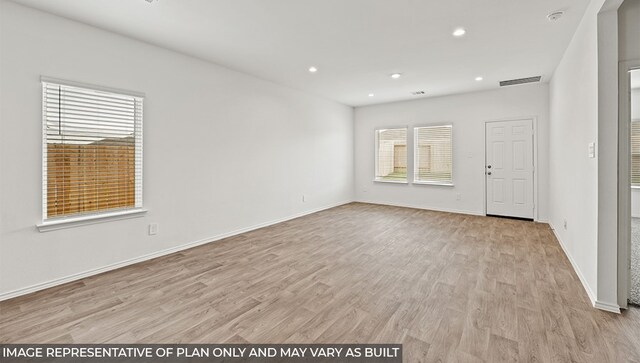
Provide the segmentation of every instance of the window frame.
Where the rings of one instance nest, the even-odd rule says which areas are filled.
[[[440,186],[451,187],[455,186],[454,179],[454,131],[453,133],[454,125],[451,121],[446,123],[437,123],[417,125],[413,126],[413,171],[413,179],[412,183],[418,185],[423,185]],[[418,166],[418,129],[427,128],[437,128],[440,127],[449,127],[451,130],[451,178],[450,182],[423,181],[418,179],[419,174],[416,169]]]
[[[42,210],[40,223],[36,225],[37,229],[42,232],[110,221],[139,217],[143,216],[148,211],[144,206],[144,154],[143,150],[144,110],[145,93],[143,93],[65,80],[42,76],[40,80],[41,88],[42,125],[41,154],[41,202]],[[47,190],[48,181],[46,167],[48,146],[45,90],[46,84],[50,84],[81,88],[94,91],[114,93],[120,95],[135,97],[141,104],[142,109],[139,122],[134,119],[135,156],[134,162],[136,166],[134,188],[140,190],[139,198],[135,198],[136,200],[133,207],[98,211],[81,214],[74,214],[63,216],[47,217],[47,210],[48,199]],[[139,137],[135,136],[139,132]]]
[[[377,177],[378,172],[379,133],[379,131],[392,130],[399,130],[404,129],[406,132],[406,146],[408,150],[410,137],[409,136],[410,127],[407,125],[400,125],[402,126],[378,127],[374,129],[374,176],[373,181],[377,183],[383,183],[396,184],[407,185],[410,183],[409,174],[409,154],[407,151],[407,175],[404,180],[385,180]]]

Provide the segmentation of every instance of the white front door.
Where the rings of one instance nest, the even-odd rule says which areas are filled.
[[[486,162],[485,169],[486,183],[487,215],[493,215],[533,219],[534,215],[534,206],[533,199],[534,195],[533,168],[533,120],[522,120],[491,122],[487,122],[485,131],[486,139]]]

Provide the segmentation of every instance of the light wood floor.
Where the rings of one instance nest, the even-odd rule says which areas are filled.
[[[328,342],[333,343],[404,343],[405,361],[484,362],[640,362],[640,311],[632,309],[619,316],[593,309],[577,277],[547,225],[528,222],[354,203],[146,262],[0,303],[0,343],[19,342],[130,343],[134,342],[211,343],[235,342],[294,343]]]

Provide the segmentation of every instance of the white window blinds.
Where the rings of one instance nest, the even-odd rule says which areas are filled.
[[[417,127],[414,130],[415,141],[414,180],[418,183],[449,184],[453,184],[452,175],[452,125],[445,125],[441,126]]]
[[[631,186],[640,186],[640,120],[635,120],[631,122]]]
[[[402,182],[407,182],[407,128],[399,128],[397,129],[384,129],[376,130],[376,141],[375,180],[379,181]]]
[[[142,141],[143,97],[56,83],[43,80],[43,220],[60,217],[93,214],[138,208],[142,208]]]

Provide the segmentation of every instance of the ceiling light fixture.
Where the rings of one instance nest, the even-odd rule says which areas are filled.
[[[461,37],[465,35],[466,34],[466,30],[463,28],[458,28],[453,32],[453,36],[457,37]]]
[[[390,77],[393,79],[398,79],[403,75],[400,73],[394,73],[393,75],[392,73]]]
[[[482,81],[483,79],[483,77],[479,76],[480,77],[476,77],[475,80],[476,81]]]
[[[374,97],[374,94],[373,93],[369,93],[368,96],[369,97]]]
[[[308,69],[310,73],[315,73],[319,70],[314,66],[312,66]]]

